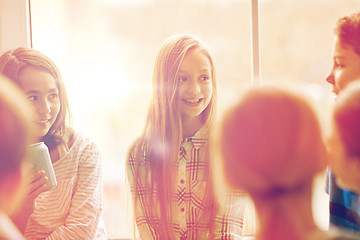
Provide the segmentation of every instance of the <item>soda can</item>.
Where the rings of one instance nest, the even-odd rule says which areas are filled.
[[[48,149],[46,145],[42,142],[40,142],[33,144],[29,145],[28,153],[29,158],[29,162],[33,164],[34,166],[34,171],[36,172],[40,170],[44,170],[45,171],[45,175],[48,179],[45,190],[43,191],[48,191],[57,186],[57,183],[52,163]]]

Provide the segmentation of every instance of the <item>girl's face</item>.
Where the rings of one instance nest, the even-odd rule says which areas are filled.
[[[48,132],[51,127],[54,123],[58,115],[60,110],[60,106],[59,91],[55,80],[52,75],[46,72],[30,66],[22,69],[19,75],[19,80],[20,86],[24,91],[26,95],[28,100],[32,102],[32,103],[35,108],[35,114],[34,119],[36,127],[35,137],[38,141],[42,141],[42,139]]]
[[[183,60],[180,66],[178,77],[178,88],[179,104],[182,117],[183,120],[194,120],[196,119],[201,120],[201,114],[206,108],[209,104],[212,96],[213,87],[212,82],[212,69],[210,61],[206,55],[202,53],[200,49],[196,48],[188,51]]]
[[[331,71],[326,78],[326,81],[333,85],[333,92],[337,95],[341,90],[345,88],[347,84],[355,80],[360,79],[360,55],[356,54],[351,46],[342,44],[341,43],[338,37],[335,37],[333,47],[332,53],[333,61],[333,67]]]

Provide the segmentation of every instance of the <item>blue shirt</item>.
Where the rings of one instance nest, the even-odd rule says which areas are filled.
[[[337,184],[334,176],[328,168],[328,174],[326,190],[329,195],[330,203],[330,224],[345,230],[353,232],[360,233],[360,199],[359,195],[351,191],[344,189],[340,188]]]

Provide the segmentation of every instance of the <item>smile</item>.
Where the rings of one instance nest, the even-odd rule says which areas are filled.
[[[45,120],[40,120],[36,122],[40,124],[45,124],[49,122],[51,120],[49,119]]]
[[[203,98],[189,98],[187,99],[183,99],[184,102],[191,103],[200,103],[198,102],[202,101]]]

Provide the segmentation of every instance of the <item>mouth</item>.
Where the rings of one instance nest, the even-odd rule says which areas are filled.
[[[39,124],[45,124],[49,122],[50,120],[51,119],[44,119],[46,120],[41,120],[35,121]]]
[[[199,103],[204,99],[202,98],[186,98],[182,100],[186,103],[194,104]]]

